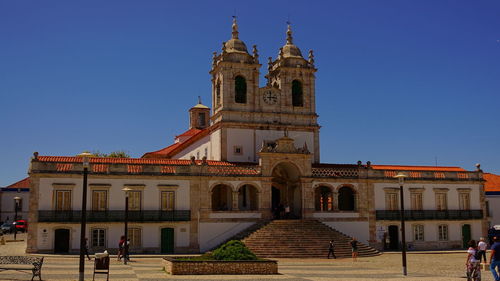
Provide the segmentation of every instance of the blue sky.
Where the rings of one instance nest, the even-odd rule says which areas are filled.
[[[134,158],[171,144],[175,135],[183,132],[188,126],[187,110],[197,102],[197,95],[210,107],[210,68],[212,51],[220,51],[221,42],[230,39],[231,15],[237,14],[241,38],[249,48],[256,43],[261,59],[261,85],[265,85],[266,57],[275,57],[285,41],[286,20],[291,19],[295,42],[306,55],[309,49],[315,50],[317,73],[316,95],[321,133],[321,161],[327,163],[354,163],[358,160],[381,164],[436,165],[460,166],[471,171],[478,162],[485,171],[500,173],[500,30],[500,1],[381,0],[309,1],[237,1],[230,2],[200,1],[3,1],[0,5],[0,185],[5,186],[26,177],[30,157],[35,150],[42,155],[74,155],[86,150],[112,151],[126,149]]]

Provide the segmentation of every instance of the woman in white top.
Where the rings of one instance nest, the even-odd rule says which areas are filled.
[[[476,257],[476,252],[477,254],[478,250],[475,240],[472,240],[468,242],[469,247],[467,251],[468,255],[466,260],[467,274],[467,281],[481,281],[480,262]]]

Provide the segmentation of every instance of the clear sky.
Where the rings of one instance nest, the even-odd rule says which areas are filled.
[[[135,157],[171,144],[175,135],[184,132],[188,125],[188,109],[196,104],[198,95],[210,107],[211,85],[209,71],[213,51],[220,52],[221,42],[230,39],[232,14],[237,14],[241,38],[249,49],[256,43],[261,59],[261,85],[265,85],[266,57],[278,55],[278,50],[285,42],[286,20],[291,19],[295,42],[306,56],[309,49],[314,49],[317,69],[316,97],[320,126],[321,161],[325,163],[354,163],[359,160],[380,164],[432,165],[459,166],[472,171],[476,162],[486,171],[500,174],[500,1],[437,0],[260,1],[149,1],[128,0],[104,1],[29,1],[1,0],[0,8],[0,186],[5,186],[26,177],[30,158],[35,150],[42,155],[74,155],[86,150],[112,151],[125,150]]]

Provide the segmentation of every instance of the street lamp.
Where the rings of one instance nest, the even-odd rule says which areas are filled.
[[[129,193],[132,189],[129,187],[125,187],[121,190],[125,192],[125,207],[124,226],[124,233],[125,239],[123,247],[123,256],[125,266],[127,264],[128,254],[128,246],[129,248],[128,241],[128,218],[129,198]]]
[[[14,240],[18,240],[16,239],[17,235],[17,226],[16,221],[17,223],[17,217],[19,205],[19,203],[21,199],[22,198],[17,196],[13,198],[14,200],[14,207],[15,211],[14,220]]]
[[[397,178],[399,182],[400,190],[400,208],[401,228],[401,232],[402,240],[401,238],[402,246],[402,259],[403,275],[407,276],[407,269],[406,250],[405,229],[404,205],[404,194],[403,189],[404,181],[407,176],[405,173],[400,172],[393,178]]]
[[[79,268],[79,280],[82,281],[84,280],[84,258],[86,246],[85,236],[86,232],[86,216],[87,194],[87,180],[89,164],[89,158],[93,154],[86,152],[79,154],[78,156],[82,157],[83,169],[83,183],[82,196],[81,219],[80,245]]]

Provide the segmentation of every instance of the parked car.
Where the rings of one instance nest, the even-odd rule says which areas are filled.
[[[14,224],[16,229],[18,230],[16,231],[26,232],[27,230],[28,224],[26,220],[17,220],[17,221],[12,224]]]
[[[14,224],[6,222],[7,223],[2,224],[0,228],[0,229],[3,234],[12,233],[14,232],[15,226]]]

